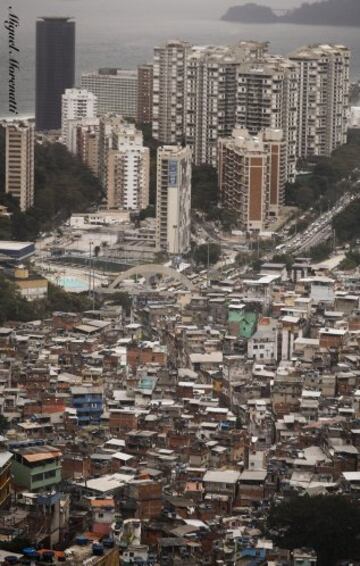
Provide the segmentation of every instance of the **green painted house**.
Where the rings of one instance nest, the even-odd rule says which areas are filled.
[[[11,472],[13,477],[13,481],[16,486],[25,488],[31,491],[38,491],[47,490],[52,488],[59,484],[62,478],[61,473],[61,464],[60,459],[62,455],[58,449],[50,446],[33,446],[35,447],[20,448],[13,451],[14,455],[11,466]]]

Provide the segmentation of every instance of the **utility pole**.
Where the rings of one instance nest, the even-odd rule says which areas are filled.
[[[208,239],[207,246],[207,287],[209,287],[210,280],[209,279],[209,274],[210,256],[210,242]]]
[[[93,243],[91,240],[89,243],[89,288],[88,293],[89,299],[91,296],[92,278],[91,264],[92,256],[92,247]]]

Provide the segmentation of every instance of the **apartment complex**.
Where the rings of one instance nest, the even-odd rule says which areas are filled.
[[[135,210],[146,208],[149,202],[149,179],[150,157],[149,148],[143,147],[143,137],[142,132],[136,129],[135,125],[124,122],[121,116],[113,115],[107,115],[100,118],[99,145],[99,169],[100,179],[106,191],[108,208]]]
[[[107,113],[115,113],[127,118],[136,119],[137,115],[138,81],[138,74],[136,70],[129,70],[114,68],[103,68],[95,72],[85,73],[81,75],[81,89],[85,89],[96,95],[98,102],[98,113],[101,115]]]
[[[25,211],[33,206],[34,202],[34,124],[27,122],[14,122],[6,123],[6,139],[5,192],[12,195],[18,202],[21,210]]]
[[[157,158],[157,198],[156,202],[157,210],[157,225],[156,236],[158,248],[172,254],[183,254],[190,250],[191,222],[191,149],[178,146],[163,146],[158,149]]]
[[[153,89],[153,65],[144,65],[140,65],[137,70],[138,82],[137,112],[137,123],[142,124],[152,124]]]
[[[72,134],[71,130],[74,123],[74,121],[84,118],[88,118],[92,119],[96,118],[97,112],[97,97],[92,93],[83,89],[66,89],[65,93],[62,96],[62,139],[64,144],[71,150],[71,146],[74,142],[71,140]]]
[[[287,158],[286,145],[282,130],[266,129],[254,137],[246,129],[235,129],[231,138],[219,139],[219,183],[222,201],[225,207],[237,213],[241,229],[248,231],[263,231],[278,218],[279,212],[284,200],[284,192],[286,180],[286,162]]]
[[[298,158],[314,155],[328,155],[337,147],[345,142],[348,123],[349,97],[349,69],[350,51],[342,46],[319,45],[304,48],[287,58],[268,54],[268,43],[242,42],[233,46],[193,46],[183,42],[170,42],[154,49],[153,128],[153,136],[163,143],[184,143],[191,148],[194,164],[217,164],[217,138],[230,136],[234,127],[246,128],[253,136],[267,128],[282,129],[287,146],[287,179],[293,181],[295,177],[295,166]]]
[[[299,72],[296,64],[284,58],[267,56],[265,60],[244,63],[237,68],[237,95],[236,122],[237,126],[248,130],[250,134],[255,135],[267,128],[282,129],[287,143],[287,177],[290,181],[294,179],[297,154],[298,106]]]
[[[218,46],[193,47],[188,55],[186,67],[185,94],[185,136],[186,142],[192,150],[193,160],[196,165],[209,164],[216,166],[217,156],[217,141],[219,137],[230,136],[236,122],[237,88],[237,68],[243,61],[256,60],[266,54],[267,44],[252,42],[241,42],[234,47]]]
[[[52,17],[38,19],[36,26],[36,108],[35,112],[36,120],[36,130],[41,131],[57,130],[61,128],[61,97],[65,90],[74,86],[75,74],[75,22],[68,18]]]
[[[169,41],[165,45],[154,48],[153,81],[153,137],[162,143],[167,144],[180,143],[184,140],[185,124],[185,82],[187,58],[192,46],[188,42],[174,41]]]
[[[302,48],[290,55],[290,59],[298,65],[300,78],[298,108],[299,106],[298,129],[298,157],[329,155],[338,147],[347,142],[347,132],[349,120],[350,59],[351,51],[343,45],[318,44]]]

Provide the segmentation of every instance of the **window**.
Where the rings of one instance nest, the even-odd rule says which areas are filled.
[[[56,475],[56,470],[51,470],[47,472],[45,472],[44,477],[45,479],[49,479],[55,477]]]
[[[32,481],[34,482],[38,482],[43,480],[43,473],[37,473],[39,474],[34,474],[32,477]]]

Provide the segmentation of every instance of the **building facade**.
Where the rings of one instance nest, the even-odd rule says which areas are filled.
[[[124,122],[121,117],[114,115],[106,115],[100,119],[99,152],[99,163],[100,179],[106,191],[107,197],[107,208],[112,209],[140,210],[147,207],[149,202],[149,183],[150,155],[149,148],[143,147],[143,136],[141,131],[136,128],[134,124]]]
[[[158,149],[157,160],[157,199],[156,203],[157,211],[157,229],[156,234],[158,248],[172,254],[183,254],[190,250],[191,224],[191,149],[178,146],[165,146]]]
[[[0,454],[0,509],[2,509],[8,504],[11,493],[11,465],[12,453],[8,451],[1,451]]]
[[[25,211],[33,206],[34,202],[34,124],[27,122],[10,122],[6,124],[6,160],[5,169],[6,171],[5,192],[12,195],[18,201],[21,211]]]
[[[196,165],[209,164],[216,166],[217,154],[217,138],[230,135],[235,125],[236,91],[236,59],[226,47],[194,48],[187,60],[186,77],[186,143],[192,148],[193,160]]]
[[[61,482],[61,463],[60,459],[62,454],[59,450],[50,446],[36,446],[32,447],[19,449],[14,450],[14,454],[11,465],[11,470],[14,482],[16,486],[22,487],[32,491],[42,491],[54,487]]]
[[[300,78],[298,103],[299,111],[297,136],[298,135],[298,157],[319,156],[328,156],[338,147],[346,143],[347,139],[347,131],[349,123],[350,61],[351,54],[349,49],[342,45],[323,45],[319,44],[302,48],[290,55],[290,59],[298,65]]]
[[[62,141],[71,151],[71,135],[70,128],[74,121],[83,118],[95,119],[97,114],[97,97],[92,93],[83,89],[66,89],[65,93],[62,96]]]
[[[36,120],[36,131],[42,131],[57,130],[61,128],[61,97],[65,90],[74,86],[75,74],[75,22],[69,18],[51,17],[38,19],[36,26],[36,108],[35,112]]]
[[[224,207],[236,212],[238,216],[239,227],[246,231],[263,231],[277,220],[284,201],[284,192],[286,180],[286,144],[281,130],[266,129],[257,136],[252,136],[247,130],[235,129],[231,138],[219,140],[219,162],[218,166],[219,182],[221,197]]]
[[[72,141],[75,137],[74,143],[75,147],[74,153],[80,158],[82,162],[88,166],[95,176],[99,177],[99,118],[93,119],[83,119],[74,121],[74,134],[72,137]]]
[[[217,141],[219,137],[231,136],[232,131],[236,123],[237,91],[237,68],[245,61],[255,60],[265,55],[267,48],[267,44],[255,42],[241,42],[234,46],[217,46],[193,47],[187,56],[185,91],[186,113],[185,133],[186,143],[192,149],[193,161],[196,165],[207,164],[216,167],[217,157]]]
[[[76,416],[78,424],[82,426],[87,425],[100,423],[101,417],[103,411],[102,392],[101,388],[89,387],[74,387],[71,389],[72,399],[72,404],[76,411]]]
[[[273,57],[267,56],[264,60],[241,64],[237,71],[237,98],[236,121],[237,127],[245,128],[253,135],[257,135],[260,131],[267,128],[282,129],[287,143],[287,176],[289,180],[294,180],[298,151],[297,147],[299,71],[295,63],[281,57]]]
[[[165,144],[171,144],[180,143],[184,140],[185,132],[185,110],[186,106],[185,87],[185,82],[187,59],[188,54],[191,48],[190,44],[186,42],[175,41],[171,41],[163,45],[154,49],[153,80],[153,122],[152,133],[154,138]]]
[[[137,115],[138,87],[138,74],[136,70],[129,70],[114,68],[103,68],[96,72],[87,73],[81,74],[81,89],[85,89],[92,93],[97,97],[98,103],[98,112],[100,116],[107,113],[115,113],[127,118],[136,119]]]
[[[138,76],[138,86],[137,109],[137,117],[136,119],[138,124],[152,124],[153,89],[153,65],[140,65],[137,70]]]

